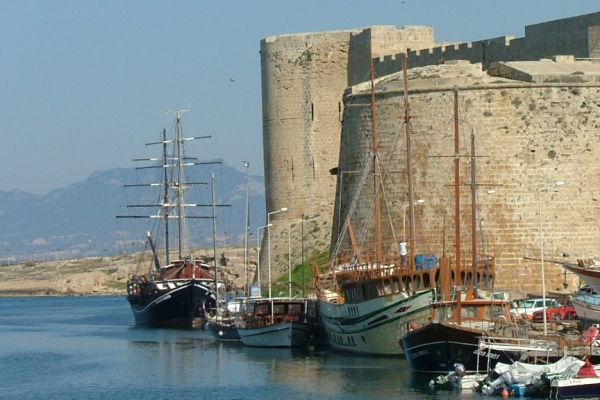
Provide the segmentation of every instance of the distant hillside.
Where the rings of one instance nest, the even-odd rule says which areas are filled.
[[[74,258],[107,255],[140,250],[146,233],[157,221],[148,219],[117,219],[116,215],[147,215],[156,214],[156,208],[140,207],[130,208],[126,205],[140,205],[157,204],[163,199],[157,188],[141,187],[124,188],[124,184],[153,183],[159,181],[157,170],[149,169],[120,168],[96,172],[86,179],[63,188],[54,190],[45,195],[36,195],[18,191],[0,191],[0,263],[6,263],[7,259],[16,260],[62,258]],[[187,178],[189,182],[205,182],[209,184],[195,186],[187,192],[187,203],[211,204],[210,178],[212,172],[215,176],[216,204],[230,204],[230,207],[219,207],[217,213],[217,229],[218,245],[242,243],[245,211],[245,174],[225,165],[210,165],[194,167],[194,176]],[[250,232],[255,231],[255,227],[264,224],[265,208],[264,178],[260,176],[250,176]],[[193,239],[193,245],[205,246],[212,245],[212,223],[210,219],[190,219],[188,236]],[[211,216],[210,206],[186,210],[188,215]],[[170,228],[175,237],[177,232],[176,222],[170,222]]]

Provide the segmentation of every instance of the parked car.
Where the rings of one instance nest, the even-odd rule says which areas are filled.
[[[570,320],[577,319],[577,315],[575,310],[572,305],[562,305],[562,306],[550,308],[546,309],[546,321]],[[533,312],[533,318],[532,318],[534,322],[543,322],[543,310]]]
[[[532,299],[519,300],[514,307],[510,312],[513,317],[518,317],[530,320],[533,318],[533,312],[539,311],[543,309],[543,298],[534,298]],[[546,298],[546,308],[555,308],[560,306],[560,303],[555,299],[550,298]]]

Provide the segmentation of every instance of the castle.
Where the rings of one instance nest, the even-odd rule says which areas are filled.
[[[265,176],[271,243],[262,242],[261,265],[267,265],[267,248],[271,251],[271,262],[276,276],[287,270],[288,263],[299,263],[300,242],[306,248],[327,249],[337,236],[358,181],[357,173],[367,151],[370,132],[367,82],[371,55],[376,76],[377,118],[382,145],[381,156],[389,163],[389,192],[393,221],[398,227],[406,223],[402,205],[406,203],[405,149],[403,145],[401,53],[408,51],[409,89],[414,136],[413,152],[415,195],[424,201],[415,214],[417,253],[441,253],[441,242],[453,243],[445,225],[452,223],[451,172],[451,126],[453,89],[458,86],[461,129],[466,138],[476,130],[478,182],[486,182],[493,189],[479,191],[478,208],[484,248],[497,257],[498,286],[535,292],[539,263],[524,260],[525,256],[539,257],[542,239],[548,256],[566,252],[584,257],[597,256],[600,245],[599,203],[600,153],[600,64],[586,59],[600,58],[600,12],[527,26],[523,38],[502,37],[470,43],[436,45],[430,27],[409,27],[373,26],[366,29],[269,37],[261,41],[261,51]],[[560,290],[563,283],[571,288],[576,283],[556,266],[547,265],[548,290]],[[469,241],[468,210],[463,210],[461,229]],[[551,182],[561,180],[567,183],[558,190],[550,189]],[[468,140],[463,140],[461,154],[469,154]],[[461,180],[468,182],[468,168],[464,167]],[[470,194],[464,189],[463,197],[467,203]]]

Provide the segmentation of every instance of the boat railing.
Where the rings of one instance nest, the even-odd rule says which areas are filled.
[[[575,297],[575,300],[578,300],[584,302],[584,303],[597,306],[600,305],[600,294],[594,293],[589,293],[580,291]]]
[[[377,271],[392,272],[396,271],[411,272],[431,269],[435,269],[439,267],[439,260],[436,256],[435,260],[425,263],[419,263],[415,259],[409,260],[404,267],[399,257],[388,257],[379,262],[375,261],[375,257],[364,257],[362,262],[351,257],[342,257],[335,258],[334,264],[335,266],[334,270],[338,273],[342,272],[363,271]],[[478,256],[476,270],[479,274],[484,274],[493,275],[495,271],[495,257],[482,254]],[[465,261],[461,265],[463,273],[469,277],[472,270],[471,262]],[[453,269],[453,263],[450,258],[450,268]],[[420,256],[428,256],[424,254]]]
[[[491,371],[491,366],[492,350],[520,354],[526,353],[532,355],[534,359],[534,363],[538,363],[538,358],[544,358],[546,363],[548,363],[551,355],[555,355],[559,352],[559,348],[557,342],[548,340],[525,338],[512,338],[488,336],[483,336],[479,338],[478,354],[486,357],[486,371]],[[477,374],[480,370],[480,357],[477,357]]]

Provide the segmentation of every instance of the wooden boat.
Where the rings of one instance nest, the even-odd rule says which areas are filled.
[[[305,346],[314,332],[318,318],[317,304],[315,300],[286,298],[273,298],[269,299],[249,299],[247,313],[238,316],[235,323],[239,335],[244,345],[254,347],[281,347],[288,348]]]
[[[583,327],[589,327],[595,324],[600,324],[600,295],[596,289],[590,286],[582,287],[571,301],[578,317]]]
[[[406,83],[406,58],[403,59],[405,85],[407,160],[408,204],[410,215],[409,256],[407,260],[398,247],[401,238],[392,237],[390,241],[382,239],[382,220],[391,222],[391,218],[382,218],[381,213],[384,188],[381,177],[387,175],[380,163],[377,129],[374,73],[371,65],[370,105],[371,109],[371,143],[369,160],[366,164],[356,192],[346,215],[329,263],[329,270],[318,276],[316,283],[320,314],[330,345],[334,350],[369,355],[397,356],[402,354],[402,349],[398,342],[398,329],[410,325],[411,321],[429,309],[434,296],[439,265],[435,256],[422,256],[426,261],[419,265],[415,258],[414,197],[412,186],[410,146],[410,129]],[[360,219],[358,201],[373,201],[373,213],[361,227],[360,232],[371,232],[370,238],[364,235],[357,240],[351,220]],[[395,247],[397,252],[383,251]],[[393,227],[389,227],[388,232],[394,232]]]
[[[184,193],[190,186],[197,183],[185,183],[184,166],[207,164],[214,164],[219,162],[202,163],[184,156],[183,144],[188,140],[198,138],[184,138],[181,131],[181,115],[183,111],[174,112],[176,120],[174,138],[169,140],[164,129],[162,135],[162,140],[148,145],[162,145],[163,151],[162,158],[135,159],[135,161],[153,162],[153,165],[138,168],[157,168],[162,170],[162,182],[127,185],[125,187],[161,187],[162,201],[157,204],[144,204],[128,205],[128,207],[147,208],[156,209],[155,213],[148,215],[123,215],[116,218],[146,218],[160,222],[154,226],[157,233],[164,232],[164,263],[161,264],[155,242],[149,232],[146,239],[152,251],[152,265],[147,273],[133,275],[127,282],[127,298],[134,316],[136,324],[156,326],[203,327],[206,321],[206,311],[216,308],[216,294],[214,290],[214,276],[210,272],[210,267],[205,260],[194,258],[188,251],[185,224],[186,218],[207,218],[183,213],[184,208],[200,206],[196,204],[185,204]],[[170,219],[176,219],[178,230],[178,260],[170,261],[169,223]],[[171,151],[167,150],[169,145],[173,145]]]
[[[505,333],[507,327],[513,336],[519,334],[516,324],[511,324],[510,303],[505,300],[477,299],[477,288],[489,289],[493,288],[495,273],[495,259],[488,255],[478,255],[476,242],[476,200],[474,133],[471,137],[471,189],[472,193],[471,218],[472,235],[471,265],[463,268],[461,254],[459,172],[458,89],[454,89],[454,101],[455,187],[455,260],[453,266],[444,254],[441,261],[439,300],[434,303],[427,322],[417,321],[410,330],[400,338],[409,365],[414,371],[437,373],[449,371],[455,363],[462,363],[469,372],[473,372],[482,360],[483,353],[479,348],[480,337],[489,335],[489,331]],[[494,362],[511,360],[509,354],[497,350],[491,358]]]
[[[550,261],[559,265],[564,269],[577,275],[581,281],[592,287],[600,287],[600,263],[598,260],[590,259],[578,259],[576,263],[568,263],[560,261]]]
[[[244,297],[240,298],[235,298],[228,302],[226,304],[225,308],[221,309],[214,315],[209,318],[208,323],[208,327],[213,333],[217,341],[232,342],[241,342],[241,338],[236,327],[235,322],[236,318],[241,314],[246,312],[246,310],[248,299]]]
[[[569,263],[558,260],[549,261],[559,265],[564,269],[577,275],[580,280],[587,285],[582,287],[577,293],[574,299],[572,299],[572,303],[578,317],[584,327],[588,327],[594,324],[600,324],[600,261],[593,259],[578,259],[576,263]]]
[[[193,328],[202,327],[205,322],[205,310],[209,309],[216,301],[212,290],[209,286],[213,279],[208,270],[208,266],[199,261],[186,260],[182,261],[178,260],[149,275],[134,275],[127,281],[127,298],[134,316],[135,323],[139,325],[189,327]]]
[[[477,372],[490,363],[492,368],[497,362],[510,363],[519,359],[522,355],[510,350],[481,346],[481,337],[498,335],[521,336],[519,329],[515,324],[510,324],[510,303],[506,301],[497,301],[485,299],[469,299],[466,300],[441,301],[434,303],[430,321],[420,326],[416,324],[414,329],[405,334],[401,339],[407,362],[412,369],[417,372],[434,373],[444,373],[453,369],[455,363],[463,364],[466,372],[471,373]]]

